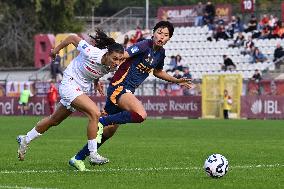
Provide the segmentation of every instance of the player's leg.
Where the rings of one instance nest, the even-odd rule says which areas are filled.
[[[113,136],[116,131],[118,127],[118,125],[109,125],[111,126],[104,127],[104,131],[103,131],[101,143],[98,143],[97,145],[97,149],[99,149],[102,145],[102,144]],[[75,158],[77,160],[85,160],[87,156],[91,155],[90,154],[90,151],[88,149],[88,144],[87,144],[72,158]],[[72,161],[72,160],[73,159],[69,160]],[[70,165],[70,162],[69,163]]]
[[[111,102],[110,98],[109,97],[106,103],[106,107],[107,113],[111,114],[112,115],[105,116],[102,118],[106,118],[105,121],[104,126],[105,126],[102,138],[103,143],[107,140],[113,136],[117,129],[119,123],[128,123],[135,122],[135,123],[144,121],[145,118],[146,120],[147,115],[145,110],[141,102],[131,93],[123,93],[119,98],[118,102],[118,106],[114,104],[116,103]],[[88,148],[87,147],[87,143],[69,162],[69,164],[73,166],[72,163],[77,160],[84,160],[90,153]],[[127,111],[123,111],[124,108]],[[99,146],[103,144],[101,143]],[[104,119],[101,120],[104,121]],[[113,125],[111,126],[108,125]]]
[[[228,119],[228,110],[224,109],[223,111],[224,115],[224,119]]]
[[[123,93],[118,100],[118,107],[124,110],[126,110],[118,113],[106,116],[101,117],[100,119],[100,123],[101,123],[105,126],[116,124],[135,123],[139,123],[143,122],[146,118],[147,114],[141,102],[131,93]]]
[[[59,124],[65,119],[72,113],[71,111],[66,109],[62,104],[59,104],[58,108],[56,110],[53,114],[49,116],[44,118],[36,124],[36,126],[25,135],[20,135],[17,137],[18,145],[19,143],[18,151],[18,156],[20,161],[24,160],[25,154],[29,143],[40,136],[51,127]]]
[[[75,165],[76,162],[79,161],[85,160],[87,156],[89,156],[90,153],[88,148],[88,144],[85,144],[83,148],[74,156],[69,160],[69,164],[74,167],[80,170],[82,166],[76,166]],[[98,148],[106,141],[113,136],[118,127],[118,125],[111,125],[107,127],[105,127],[103,128],[103,132],[102,136],[101,143],[98,143],[97,148]],[[105,116],[109,114],[114,114],[123,111],[122,109],[121,109],[116,105],[111,102],[109,98],[108,98],[106,102],[105,109],[101,114]],[[80,162],[80,165],[83,163]]]
[[[106,106],[107,112],[109,112],[113,111],[112,113],[116,111],[117,113],[106,116],[100,118],[100,122],[105,126],[102,139],[103,143],[102,143],[98,146],[100,146],[107,140],[113,136],[117,129],[120,122],[121,124],[128,123],[135,123],[144,121],[144,120],[147,116],[146,112],[141,102],[131,93],[125,93],[120,96],[118,103],[118,107],[113,104],[109,106],[109,101],[107,101]],[[69,162],[69,164],[73,162],[75,160],[84,160],[90,153],[88,149],[86,144]],[[125,111],[121,110],[123,109],[127,110]],[[115,125],[111,124],[115,122]]]
[[[108,159],[101,156],[97,153],[97,144],[98,138],[97,140],[98,123],[98,119],[100,115],[100,111],[98,107],[96,105],[86,94],[83,94],[79,96],[73,101],[72,102],[72,107],[76,108],[78,110],[83,113],[88,117],[89,121],[87,129],[88,145],[88,149],[90,152],[90,163],[99,164],[103,164],[108,162],[109,160]]]

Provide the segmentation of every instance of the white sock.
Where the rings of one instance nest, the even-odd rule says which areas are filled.
[[[35,126],[32,130],[27,133],[26,138],[26,142],[29,143],[36,138],[37,138],[43,134],[38,133],[35,129]]]
[[[88,140],[88,148],[90,152],[90,153],[95,152],[97,152],[97,141],[94,139],[90,140]]]

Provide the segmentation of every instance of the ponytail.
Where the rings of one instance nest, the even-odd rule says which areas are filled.
[[[96,34],[95,36],[89,35],[95,42],[95,46],[100,49],[104,49],[108,48],[108,46],[113,44],[116,43],[114,39],[107,36],[102,30],[98,29],[95,30]]]
[[[95,36],[89,35],[95,42],[95,46],[100,49],[108,49],[109,54],[110,53],[114,52],[123,53],[124,51],[124,49],[122,45],[115,42],[116,41],[112,38],[107,36],[102,30],[98,29],[95,30],[96,34]]]

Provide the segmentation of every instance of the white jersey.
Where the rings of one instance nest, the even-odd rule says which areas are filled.
[[[77,50],[80,51],[79,55],[74,59],[71,62],[65,70],[64,73],[63,80],[73,78],[75,81],[81,88],[84,92],[87,92],[90,88],[93,81],[100,78],[106,74],[110,72],[109,68],[102,64],[101,63],[102,56],[107,52],[107,49],[100,49],[89,44],[84,40],[81,40],[78,45]]]

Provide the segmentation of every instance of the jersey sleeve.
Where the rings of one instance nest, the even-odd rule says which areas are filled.
[[[149,46],[149,42],[148,40],[144,40],[142,41],[137,43],[133,45],[126,49],[126,50],[131,58],[132,57],[134,56],[145,52]]]
[[[159,61],[155,69],[160,70],[162,70],[164,65],[165,53],[165,52],[164,50],[159,59]]]
[[[92,55],[91,54],[91,52],[96,50],[96,48],[91,45],[84,40],[81,40],[78,45],[77,48],[77,50],[84,54],[86,56]]]

